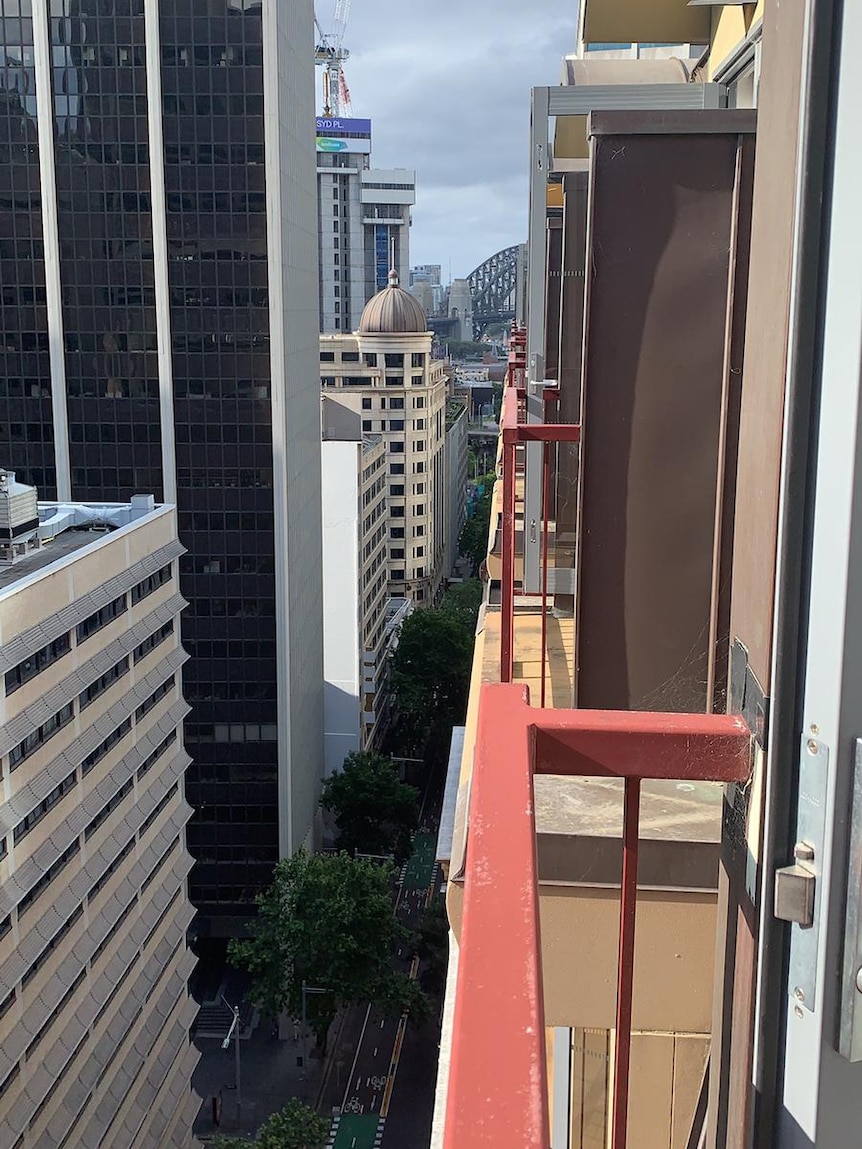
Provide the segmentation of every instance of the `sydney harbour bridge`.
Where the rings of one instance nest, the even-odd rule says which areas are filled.
[[[498,251],[473,270],[468,277],[472,308],[473,335],[477,340],[490,325],[509,321],[515,318],[519,288],[519,282],[523,283],[525,275],[526,244],[517,244]],[[442,316],[429,319],[429,326],[445,338],[457,323],[457,319]]]
[[[478,338],[490,324],[512,320],[515,316],[519,272],[524,275],[524,257],[525,245],[514,245],[499,251],[481,264],[468,276],[472,300],[474,335]]]

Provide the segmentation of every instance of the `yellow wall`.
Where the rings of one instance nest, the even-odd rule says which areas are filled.
[[[763,15],[764,0],[757,0],[757,4],[749,4],[741,6],[726,6],[716,11],[713,17],[710,53],[708,64],[707,75],[709,80],[713,79],[715,72],[745,38],[751,28]]]

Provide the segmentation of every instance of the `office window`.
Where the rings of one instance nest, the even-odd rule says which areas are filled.
[[[64,706],[48,720],[31,733],[10,751],[10,769],[14,769],[74,718],[74,704],[70,702]]]
[[[71,648],[71,633],[66,633],[45,646],[8,671],[5,676],[5,691],[7,696],[69,652]]]
[[[20,821],[15,826],[13,830],[13,840],[16,844],[27,835],[30,831],[62,798],[70,790],[77,784],[77,772],[73,770],[57,785],[47,794],[45,798]]]
[[[169,637],[174,631],[174,620],[170,620],[151,635],[135,648],[134,653],[134,662],[137,663]]]
[[[126,596],[123,594],[91,615],[78,625],[76,629],[76,637],[79,644],[83,642],[88,638],[125,612],[127,608]]]
[[[425,354],[421,353],[413,352],[411,358],[411,366],[414,368],[420,368],[425,366]]]
[[[106,691],[111,685],[128,672],[129,666],[129,660],[126,656],[87,687],[79,696],[79,708],[83,710],[93,701]]]
[[[405,475],[405,465],[402,463],[390,463],[389,470],[390,475],[394,476]]]
[[[362,410],[372,410],[372,401],[371,397],[367,396],[362,398],[361,404],[362,406]]]
[[[127,718],[82,761],[82,776],[87,774],[132,728],[131,718]]]

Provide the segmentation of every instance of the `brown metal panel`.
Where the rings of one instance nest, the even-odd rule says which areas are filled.
[[[765,10],[759,109],[760,136],[755,178],[750,262],[748,319],[745,347],[745,383],[741,411],[738,472],[738,506],[735,528],[731,636],[738,637],[748,650],[750,666],[765,692],[769,694],[778,497],[793,245],[793,223],[804,22],[800,5],[781,5],[771,0]]]
[[[769,695],[782,431],[789,322],[789,296],[794,253],[794,221],[798,131],[805,37],[803,6],[765,0],[760,83],[758,98],[758,144],[754,178],[743,382],[740,415],[729,637],[746,648],[750,670]],[[762,820],[750,817],[748,797],[737,795],[733,817],[726,818],[719,890],[719,913],[727,928],[719,931],[717,967],[724,974],[716,980],[711,1061],[711,1083],[707,1146],[711,1149],[747,1149],[752,1143],[751,1104],[754,979],[758,945],[757,923],[759,912],[746,885],[747,858],[762,858]],[[733,695],[739,694],[742,684],[732,683]]]
[[[545,377],[551,379],[557,378],[558,364],[558,334],[560,318],[562,261],[563,242],[562,233],[562,221],[558,208],[556,213],[548,219],[546,286],[546,333],[544,354],[545,358]]]
[[[751,112],[621,113],[593,116],[584,378],[581,408],[582,433],[577,701],[583,707],[693,711],[711,709],[710,684],[714,653],[709,637],[718,613],[715,588],[726,584],[730,573],[717,568],[729,556],[715,521],[723,514],[722,431],[726,413],[732,410],[728,373],[739,357],[727,353],[729,331],[739,342],[741,318],[732,312],[737,265],[739,206],[749,199],[754,118]]]
[[[583,336],[588,172],[566,173],[563,180],[564,194],[561,309],[557,337],[559,341],[558,376],[560,389],[556,417],[560,423],[577,423],[580,417],[581,381],[583,358]],[[555,510],[556,524],[555,567],[573,570],[575,565],[575,543],[577,523],[579,446],[562,444],[558,449],[554,488],[557,498]],[[574,595],[557,593],[554,600],[555,609],[570,612],[574,611]]]

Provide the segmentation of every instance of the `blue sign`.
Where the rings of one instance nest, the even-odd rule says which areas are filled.
[[[371,119],[358,119],[320,116],[316,118],[316,135],[329,137],[360,136],[371,137]]]

